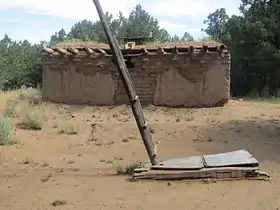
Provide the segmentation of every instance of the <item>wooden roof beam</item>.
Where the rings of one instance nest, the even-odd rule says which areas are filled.
[[[88,55],[95,55],[95,53],[91,48],[85,47],[84,50]]]
[[[221,45],[218,49],[218,51],[221,57],[224,57],[224,53],[225,45]]]
[[[142,51],[141,49],[143,55],[148,55],[149,53],[147,49],[143,48],[142,47]]]
[[[207,53],[208,51],[208,46],[207,45],[203,45],[202,49],[203,51],[203,53]]]
[[[157,51],[158,54],[165,54],[166,53],[162,47],[159,47]]]
[[[190,46],[189,49],[189,53],[192,54],[194,53],[194,46]]]
[[[67,51],[73,54],[77,55],[79,53],[78,49],[72,48],[67,48]]]
[[[67,50],[66,50],[62,48],[54,48],[55,51],[63,55],[67,55],[68,54]]]
[[[178,54],[179,52],[178,48],[179,47],[175,46],[172,51],[174,54]]]
[[[49,54],[53,54],[55,51],[53,49],[49,48],[45,48],[43,49],[44,51],[45,52]]]
[[[100,54],[105,56],[106,55],[107,55],[106,51],[100,48],[97,49],[97,50]]]

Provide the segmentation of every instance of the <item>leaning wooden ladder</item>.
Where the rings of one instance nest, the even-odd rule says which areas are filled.
[[[131,108],[148,155],[152,166],[150,168],[135,170],[134,178],[143,179],[204,179],[208,178],[217,179],[222,179],[265,178],[269,176],[258,168],[258,162],[255,158],[251,156],[249,152],[245,150],[241,150],[233,152],[213,155],[199,156],[184,158],[167,160],[162,162],[159,162],[148,124],[143,112],[143,110],[138,96],[137,95],[129,73],[126,66],[123,56],[116,39],[113,35],[107,22],[105,19],[99,0],[93,0],[100,18],[114,58],[130,102]],[[151,172],[148,170],[152,169]]]
[[[159,163],[155,149],[155,146],[153,142],[148,123],[144,115],[143,111],[138,95],[137,95],[129,73],[127,68],[121,51],[117,44],[116,38],[112,34],[108,24],[105,19],[103,11],[100,4],[99,0],[93,0],[96,7],[102,24],[105,30],[106,35],[114,58],[117,64],[118,69],[130,102],[133,114],[137,123],[138,128],[149,157],[150,161],[152,165],[156,165]]]

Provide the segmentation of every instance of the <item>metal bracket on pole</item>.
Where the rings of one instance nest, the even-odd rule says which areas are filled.
[[[143,127],[144,129],[148,128],[148,123],[149,122],[145,121]]]
[[[132,101],[134,103],[138,101],[139,101],[139,96],[137,94]]]

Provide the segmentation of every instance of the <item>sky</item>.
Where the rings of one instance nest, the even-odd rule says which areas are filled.
[[[6,34],[14,40],[22,40],[26,39],[34,43],[38,43],[42,40],[49,41],[51,35],[63,28],[68,32],[76,22],[86,19],[93,21],[99,19],[92,0],[30,0],[0,0],[0,40]],[[239,14],[238,8],[242,0],[119,0],[100,0],[103,10],[112,13],[116,18],[119,10],[127,17],[129,13],[137,4],[141,4],[143,8],[153,16],[159,20],[160,26],[164,28],[172,35],[183,35],[186,31],[196,38],[204,36],[201,29],[206,27],[203,22],[209,14],[220,8],[225,8],[229,15]]]

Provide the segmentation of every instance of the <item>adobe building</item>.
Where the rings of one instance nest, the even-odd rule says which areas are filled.
[[[205,107],[222,106],[229,101],[230,93],[230,54],[223,44],[215,42],[191,42],[187,43],[174,43],[150,44],[138,46],[131,43],[126,44],[122,51],[135,88],[142,104],[146,106],[150,104],[160,106],[183,107]],[[90,43],[71,43],[67,44],[59,44],[53,47],[44,50],[43,65],[43,99],[48,101],[72,104],[101,105],[113,105],[128,104],[128,99],[116,66],[113,61],[111,51],[108,45],[104,44]]]

